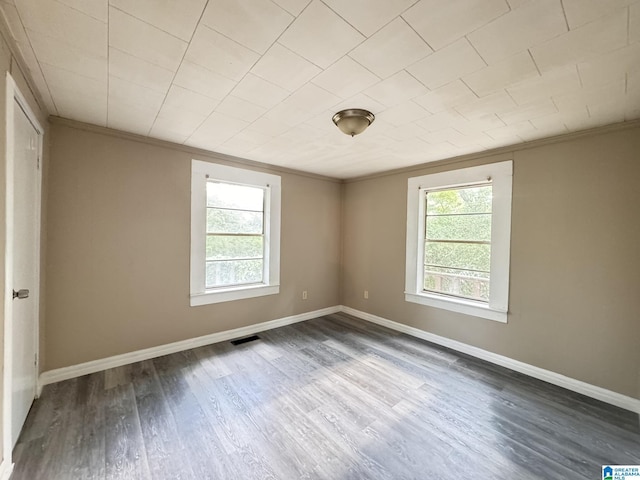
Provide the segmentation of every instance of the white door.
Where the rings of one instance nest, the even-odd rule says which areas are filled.
[[[14,125],[13,140],[14,148],[13,257],[13,291],[14,289],[12,328],[12,392],[11,423],[12,447],[15,445],[36,393],[36,332],[38,291],[39,231],[39,134],[23,111],[18,102],[14,100]]]

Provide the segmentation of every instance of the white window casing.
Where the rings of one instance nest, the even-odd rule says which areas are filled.
[[[191,191],[191,241],[190,270],[190,306],[196,306],[275,294],[279,294],[280,274],[280,238],[281,204],[281,177],[256,171],[196,160],[192,160]],[[263,282],[256,284],[227,286],[207,289],[205,285],[206,253],[206,210],[207,206],[206,185],[210,180],[263,188],[265,192],[264,205],[264,261]]]
[[[513,171],[512,160],[411,178],[408,179],[405,298],[407,301],[506,323],[508,311],[512,181]],[[488,303],[423,291],[424,262],[425,208],[425,192],[430,190],[452,188],[485,183],[491,181],[492,189],[491,257],[490,266],[490,297]]]

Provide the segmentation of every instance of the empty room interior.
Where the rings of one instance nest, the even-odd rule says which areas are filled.
[[[107,479],[557,479],[640,478],[640,0],[1,0],[0,5],[0,131],[3,165],[0,169],[2,345],[0,480]]]

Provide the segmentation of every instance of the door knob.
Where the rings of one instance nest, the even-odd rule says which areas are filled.
[[[29,293],[30,293],[28,289],[21,289],[18,291],[13,290],[13,299],[17,298],[20,299],[24,299],[29,297]]]

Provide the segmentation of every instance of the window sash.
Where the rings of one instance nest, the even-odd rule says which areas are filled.
[[[205,188],[214,185],[239,186],[263,190],[262,210],[229,207],[213,206],[207,205],[205,209],[205,230],[207,238],[223,237],[238,238],[262,238],[262,254],[259,256],[240,256],[220,258],[209,258],[207,252],[205,252],[204,284],[206,290],[216,290],[214,289],[251,285],[265,284],[265,266],[267,262],[265,262],[267,243],[265,238],[266,206],[266,199],[269,193],[267,187],[240,184],[224,181],[217,179],[210,179],[205,183]],[[261,214],[261,232],[257,233],[245,232],[240,229],[228,231],[209,231],[209,211],[247,212]],[[245,262],[254,262],[258,259],[262,265],[260,279],[253,278],[246,281],[216,282],[214,283],[208,283],[208,273],[210,264],[227,264]],[[207,242],[205,242],[205,250],[207,247]]]
[[[281,185],[281,176],[253,170],[197,160],[191,161],[191,207],[190,306],[198,306],[275,294],[279,294],[280,276]],[[243,268],[220,262],[210,262],[228,257],[255,257],[262,255],[262,260],[246,260],[262,262],[262,282],[255,284],[227,285],[211,288],[212,280],[206,285],[207,260],[209,260],[209,273],[212,274],[213,264],[243,272]],[[206,184],[210,181],[262,189],[262,193],[249,191],[247,195],[239,194],[237,198],[226,195],[228,190],[207,190]],[[229,208],[224,214],[216,213],[217,218],[210,218],[208,233],[205,219],[209,213],[206,207]],[[248,221],[252,224],[251,233],[246,231],[239,234],[236,224],[240,225]],[[261,221],[255,218],[244,218],[257,213],[250,210],[259,210],[262,202]],[[262,237],[261,244],[251,242],[255,234]],[[234,213],[232,209],[250,211],[236,212],[237,218],[223,218]],[[257,268],[253,265],[250,270],[255,273]],[[215,234],[219,234],[217,241],[212,239]],[[237,245],[232,239],[237,238]],[[209,255],[207,259],[207,244]]]
[[[463,217],[467,218],[492,216],[491,206],[488,211],[445,213],[434,212],[429,209],[430,194],[448,192],[453,192],[491,186],[490,182],[485,183],[464,185],[453,187],[424,190],[424,219],[422,244],[423,248],[423,267],[421,271],[420,284],[423,292],[435,293],[435,294],[472,300],[488,304],[490,296],[489,287],[490,283],[490,267],[486,270],[478,268],[464,268],[452,263],[440,262],[436,263],[434,258],[428,254],[430,244],[475,245],[484,245],[489,246],[489,266],[491,241],[470,238],[462,240],[450,239],[430,238],[429,223],[428,218],[457,217]],[[464,273],[487,273],[487,278],[470,275]],[[439,268],[450,272],[438,272],[432,268]],[[473,292],[472,294],[465,294],[461,289]],[[460,273],[450,273],[451,269]],[[433,288],[429,288],[428,284],[433,284]],[[490,236],[490,222],[489,224],[489,238]]]

